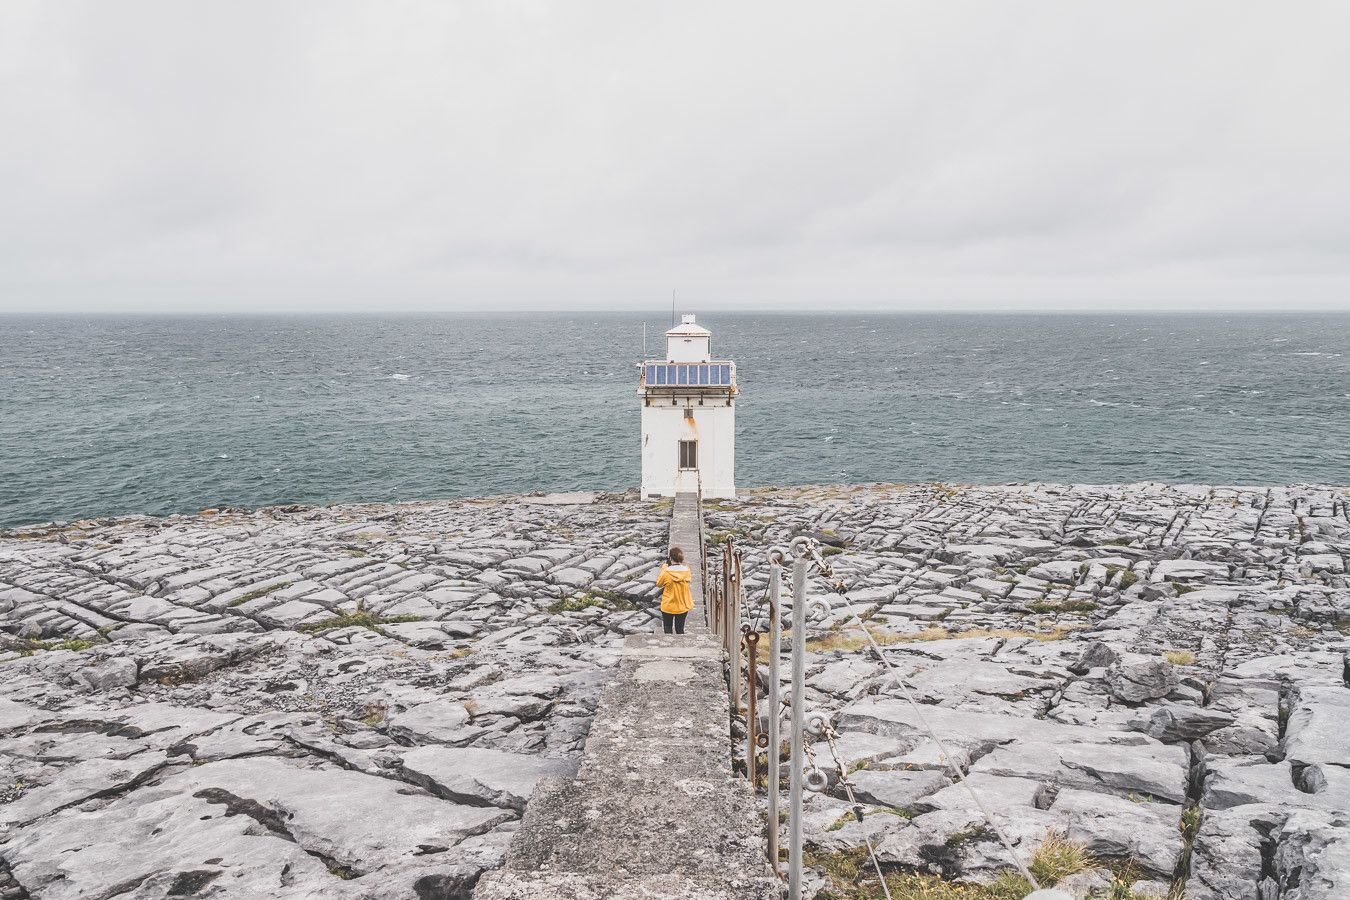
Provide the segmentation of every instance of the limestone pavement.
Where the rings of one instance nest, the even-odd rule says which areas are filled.
[[[490,870],[509,881],[521,817],[546,816],[556,785],[588,778],[582,750],[604,722],[594,711],[612,682],[641,694],[643,661],[623,657],[625,641],[653,630],[656,567],[665,548],[668,507],[617,494],[261,510],[39,526],[0,533],[0,897],[465,897]],[[1347,736],[1350,519],[1345,488],[1160,486],[921,486],[773,489],[704,508],[712,540],[730,533],[747,553],[747,617],[763,627],[764,550],[801,532],[820,535],[848,592],[811,634],[806,704],[830,712],[866,813],[858,823],[837,785],[809,797],[807,840],[819,854],[856,847],[870,833],[889,868],[981,882],[1010,866],[877,661],[862,651],[850,621],[864,618],[1025,854],[1056,830],[1128,876],[1138,897],[1183,884],[1190,899],[1309,900],[1350,896],[1350,740]],[[595,740],[595,757],[632,776],[635,798],[661,764],[629,766],[623,746]],[[1078,897],[1103,886],[1105,868],[1078,880]],[[744,819],[729,810],[722,834],[740,834]],[[556,859],[566,858],[570,830],[560,823]],[[637,803],[633,822],[659,821]]]
[[[764,595],[765,551],[801,533],[817,535],[837,573],[834,578],[812,577],[812,593],[823,594],[841,580],[846,590],[810,634],[806,704],[832,717],[843,765],[864,805],[861,821],[852,813],[825,744],[815,749],[832,787],[809,797],[806,841],[822,853],[857,848],[869,834],[890,868],[983,883],[1012,868],[1011,861],[962,787],[954,784],[937,748],[858,630],[866,625],[1025,859],[1053,832],[1087,848],[1099,865],[1066,885],[1074,896],[1101,895],[1114,882],[1141,898],[1183,890],[1190,900],[1350,897],[1350,700],[1346,656],[1350,626],[1350,495],[1344,488],[1223,488],[1149,485],[984,487],[934,486],[776,489],[707,508],[713,536],[731,535],[746,554],[751,621],[761,621],[753,599]]]

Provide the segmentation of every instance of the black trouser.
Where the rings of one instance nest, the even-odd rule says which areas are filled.
[[[673,633],[680,634],[685,634],[685,621],[688,613],[683,613],[675,614],[662,611],[662,616],[664,633],[671,634],[673,625]]]

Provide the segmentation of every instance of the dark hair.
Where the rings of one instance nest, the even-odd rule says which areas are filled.
[[[681,548],[677,546],[671,546],[669,550],[669,558],[672,563],[683,563],[684,559],[684,554]]]

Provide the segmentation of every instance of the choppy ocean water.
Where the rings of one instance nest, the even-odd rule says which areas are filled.
[[[414,499],[542,490],[632,488],[637,484],[639,406],[635,391],[643,316],[603,314],[524,314],[423,317],[0,317],[0,525],[117,514],[189,512],[210,506]],[[737,360],[742,391],[738,409],[738,482],[743,485],[893,481],[1159,481],[1255,484],[1301,482],[1350,483],[1350,316],[1113,316],[775,315],[703,313],[698,320],[714,330],[714,354]],[[669,318],[646,316],[655,353]]]

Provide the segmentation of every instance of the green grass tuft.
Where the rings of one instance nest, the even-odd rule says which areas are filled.
[[[1064,878],[1092,867],[1096,863],[1083,845],[1069,841],[1062,833],[1050,832],[1034,853],[1028,865],[1031,874],[1044,885],[1052,885]]]

